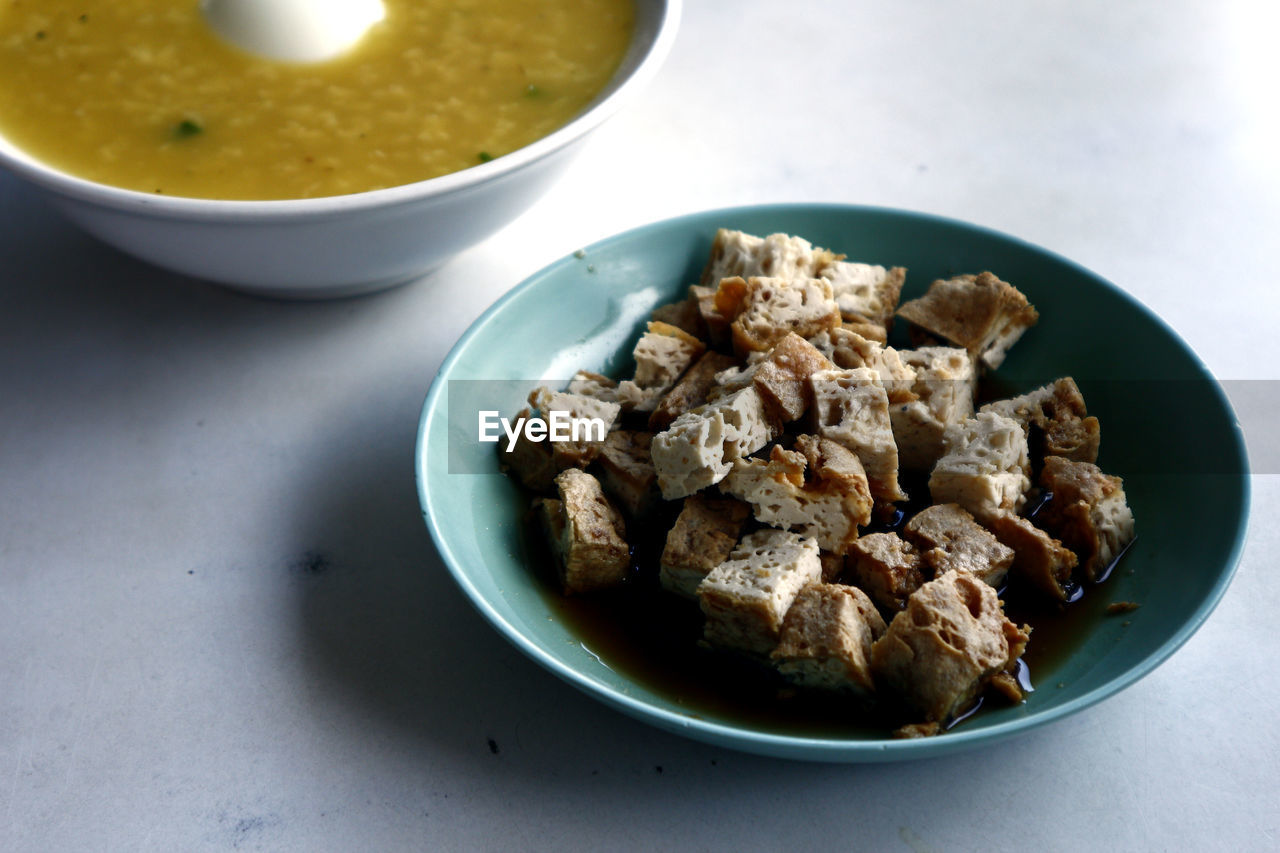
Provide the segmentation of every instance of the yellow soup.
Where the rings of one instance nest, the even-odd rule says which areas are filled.
[[[0,0],[0,132],[14,144],[59,169],[96,181],[147,192],[220,199],[286,199],[346,194],[418,181],[460,170],[522,147],[565,124],[601,90],[616,69],[631,39],[634,11],[630,0],[384,0],[387,14],[348,55],[318,64],[290,64],[250,56],[218,38],[203,21],[197,0]]]

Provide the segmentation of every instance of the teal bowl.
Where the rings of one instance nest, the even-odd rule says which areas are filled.
[[[1245,539],[1249,500],[1248,468],[1242,432],[1221,389],[1190,348],[1154,314],[1124,291],[1069,260],[1015,238],[962,222],[912,212],[845,205],[791,203],[702,212],[637,228],[572,253],[514,287],[476,321],[447,356],[425,400],[416,447],[417,482],[424,519],[446,566],[480,613],[517,648],[570,684],[641,721],[712,744],[761,754],[825,761],[883,761],[940,755],[997,741],[1080,711],[1131,685],[1172,655],[1206,620],[1230,583]],[[579,368],[625,377],[634,344],[652,307],[679,298],[699,274],[719,226],[761,234],[787,231],[860,261],[908,267],[904,299],[919,295],[934,278],[989,269],[1023,290],[1040,311],[1042,321],[1014,347],[999,374],[1000,390],[1015,394],[1065,375],[1074,375],[1102,428],[1101,467],[1123,477],[1139,536],[1108,581],[1086,591],[1053,655],[1032,665],[1035,691],[1020,705],[986,710],[935,738],[897,740],[883,731],[782,722],[673,686],[616,638],[603,638],[574,621],[535,568],[522,521],[528,499],[498,470],[495,445],[479,442],[478,413],[489,410],[511,417],[539,381],[564,382]],[[1120,601],[1137,602],[1139,609],[1116,616],[1105,605]]]

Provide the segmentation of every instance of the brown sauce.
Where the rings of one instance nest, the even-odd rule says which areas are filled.
[[[567,596],[558,591],[553,558],[534,523],[524,525],[526,551],[540,576],[540,587],[552,611],[590,650],[611,668],[694,715],[781,734],[812,737],[881,738],[914,719],[890,707],[869,706],[864,702],[830,693],[797,689],[764,664],[721,650],[701,646],[703,619],[698,603],[667,593],[658,582],[658,565],[667,530],[674,524],[680,503],[664,504],[647,519],[628,519],[627,538],[632,544],[632,567],[627,582],[616,588],[587,595]],[[1109,598],[1094,584],[1084,584],[1069,606],[1050,601],[1034,589],[1020,590],[1015,586],[1000,591],[1007,615],[1014,623],[1032,625],[1032,636],[1014,674],[1026,693],[1051,682],[1060,666],[1105,617]],[[1002,696],[983,697],[947,725],[949,729],[992,709],[1009,705]],[[927,502],[916,506],[908,505],[892,519],[867,531],[896,529]],[[903,485],[909,494],[928,494],[925,483]]]
[[[674,525],[681,503],[663,503],[647,519],[627,519],[627,541],[631,543],[631,572],[626,582],[615,589],[579,596],[563,596],[557,582],[553,557],[535,524],[524,525],[526,551],[541,577],[540,587],[553,613],[607,666],[696,716],[785,735],[839,738],[884,738],[903,725],[920,722],[914,715],[886,704],[873,704],[832,693],[796,688],[766,664],[720,649],[709,649],[700,644],[704,619],[697,603],[666,592],[659,584],[658,567],[667,532]],[[999,590],[1006,616],[1016,624],[1032,626],[1031,638],[1013,674],[1029,699],[1036,688],[1055,684],[1055,674],[1107,616],[1108,597],[1100,587],[1125,552],[1094,583],[1071,581],[1068,603],[1053,601],[1037,590],[1013,584]],[[901,487],[916,498],[898,505],[889,517],[874,520],[862,533],[898,531],[915,513],[930,505],[927,478],[903,478]],[[1002,696],[990,690],[942,727],[948,730],[1010,703]],[[999,377],[989,374],[978,380],[977,404],[1021,393]],[[1023,514],[1032,519],[1052,500],[1052,494],[1033,490]],[[1040,465],[1033,460],[1032,482],[1038,478]],[[887,623],[895,615],[881,610]],[[645,429],[641,422],[623,428]]]

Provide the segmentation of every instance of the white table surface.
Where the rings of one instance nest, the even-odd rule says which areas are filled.
[[[1280,847],[1280,677],[1276,676],[1280,483],[1277,453],[1277,251],[1280,217],[1279,28],[1274,4],[1185,0],[845,3],[690,0],[675,51],[652,87],[594,137],[568,177],[518,221],[428,279],[375,297],[306,305],[258,300],[149,268],[83,237],[8,176],[0,176],[0,850],[320,850],[851,847],[873,850],[1273,850]],[[818,766],[737,754],[664,734],[595,703],[526,660],[483,622],[450,581],[420,520],[411,471],[419,407],[441,359],[476,315],[523,277],[596,238],[669,215],[741,203],[818,200],[897,206],[954,216],[1015,234],[1071,257],[1134,293],[1180,332],[1220,378],[1241,381],[1255,467],[1252,533],[1233,585],[1206,625],[1159,670],[1105,703],[1014,740],[953,757],[886,766]]]

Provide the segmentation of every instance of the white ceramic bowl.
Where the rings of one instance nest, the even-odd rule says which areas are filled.
[[[632,43],[612,81],[583,112],[562,128],[514,152],[460,172],[412,184],[356,194],[304,200],[230,201],[160,196],[108,186],[64,174],[24,153],[0,135],[0,165],[45,191],[53,204],[86,231],[130,254],[174,271],[264,295],[291,298],[318,298],[351,295],[386,288],[423,275],[501,228],[535,201],[568,165],[588,135],[652,78],[671,47],[678,24],[682,0],[636,0],[636,26]]]

